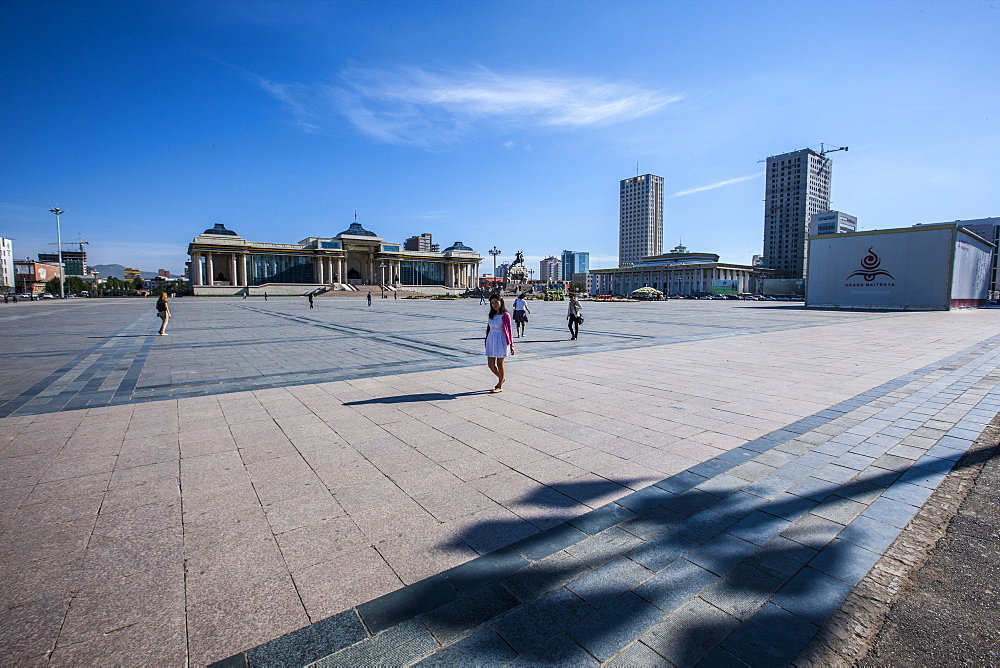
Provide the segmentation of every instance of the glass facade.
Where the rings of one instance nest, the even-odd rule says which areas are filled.
[[[589,270],[589,253],[564,250],[562,254],[562,279],[565,281],[571,281],[573,274],[580,273],[587,273]]]
[[[404,285],[443,285],[445,280],[444,264],[439,262],[417,261],[402,261],[400,269],[400,283]]]
[[[250,261],[251,285],[257,286],[267,283],[314,283],[313,261],[311,256],[282,255],[274,254],[251,254]]]

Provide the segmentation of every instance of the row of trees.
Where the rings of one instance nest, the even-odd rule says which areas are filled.
[[[144,289],[144,281],[140,277],[132,280],[109,277],[95,284],[88,283],[78,276],[66,276],[66,294],[78,294],[85,291],[108,296],[122,295]],[[156,294],[163,291],[181,293],[187,293],[187,282],[183,279],[176,279],[172,281],[164,281],[152,288],[151,293]],[[60,295],[60,279],[56,277],[45,283],[45,291],[54,295]]]

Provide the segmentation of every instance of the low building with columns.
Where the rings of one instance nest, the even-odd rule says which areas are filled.
[[[366,286],[406,289],[439,294],[463,292],[478,286],[480,255],[459,241],[440,252],[404,250],[402,244],[387,242],[355,221],[348,229],[333,237],[309,237],[295,244],[251,242],[219,224],[195,237],[189,246],[188,276],[194,295],[227,295],[242,294],[301,295],[316,289],[351,290]]]
[[[634,290],[644,287],[651,287],[669,295],[687,295],[698,296],[711,294],[714,281],[736,281],[739,293],[760,293],[762,278],[780,278],[785,275],[778,270],[719,262],[719,254],[689,252],[684,246],[678,246],[669,253],[644,257],[632,266],[609,269],[591,270],[588,290],[591,295],[629,296]]]

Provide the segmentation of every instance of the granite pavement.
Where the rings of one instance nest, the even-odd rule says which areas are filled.
[[[563,303],[539,303],[508,367],[510,380],[499,396],[479,353],[485,314],[476,301],[320,300],[312,312],[296,300],[187,299],[175,300],[169,337],[156,337],[152,305],[141,300],[75,300],[9,305],[0,311],[4,381],[0,400],[0,544],[4,614],[0,626],[0,655],[10,664],[205,664],[226,659],[254,663],[619,663],[654,665],[787,660],[800,650],[907,523],[1000,407],[997,391],[1000,312],[874,313],[809,311],[791,303],[683,302],[584,305],[587,320],[579,341],[567,341]]]

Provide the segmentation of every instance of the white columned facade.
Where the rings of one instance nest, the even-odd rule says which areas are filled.
[[[206,267],[206,271],[207,285],[211,286],[215,285],[214,278],[214,271],[213,254],[210,252],[205,255],[206,261],[205,263]]]
[[[202,257],[200,253],[192,253],[192,258],[190,274],[191,273],[190,279],[192,286],[202,286],[202,265],[201,263]]]
[[[233,286],[237,285],[237,254],[234,252],[230,254],[230,261],[229,265],[230,271],[230,285]]]
[[[245,287],[249,287],[248,264],[248,254],[244,253],[240,255],[239,270],[240,268],[239,284]]]

